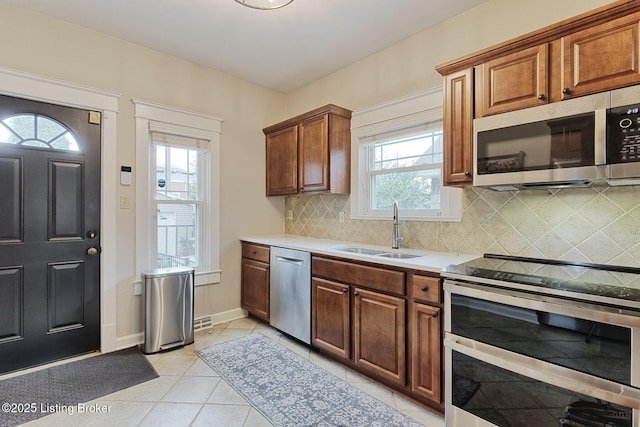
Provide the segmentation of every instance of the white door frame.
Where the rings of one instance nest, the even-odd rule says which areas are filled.
[[[86,87],[5,68],[0,68],[0,93],[7,95],[67,106],[98,111],[102,111],[101,172],[101,244],[102,248],[100,276],[101,286],[100,296],[101,300],[101,352],[105,353],[117,350],[116,335],[116,253],[116,216],[117,212],[116,199],[117,166],[116,161],[116,120],[118,109],[119,94]]]

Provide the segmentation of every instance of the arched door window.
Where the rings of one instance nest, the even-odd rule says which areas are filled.
[[[0,121],[0,143],[48,149],[73,151],[77,152],[80,151],[79,145],[76,138],[70,130],[65,126],[52,118],[37,114],[21,114],[7,117]]]

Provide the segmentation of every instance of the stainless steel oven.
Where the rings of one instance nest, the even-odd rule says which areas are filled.
[[[640,269],[586,264],[578,265],[545,260],[485,255],[485,257],[457,266],[450,266],[443,272],[445,299],[445,417],[447,427],[498,426],[502,427],[521,426],[640,426]]]

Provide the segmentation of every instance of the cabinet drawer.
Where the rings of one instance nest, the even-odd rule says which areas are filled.
[[[312,264],[312,274],[339,281],[362,286],[369,288],[400,295],[405,295],[404,279],[405,272],[390,270],[387,269],[322,258],[313,257]]]
[[[242,257],[264,262],[269,263],[270,261],[270,248],[265,246],[247,243],[242,243]]]
[[[441,303],[441,291],[440,279],[435,277],[416,275],[412,275],[409,280],[409,289],[411,297],[417,300],[427,301],[428,302]]]

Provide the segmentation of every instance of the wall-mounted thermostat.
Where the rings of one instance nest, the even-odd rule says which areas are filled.
[[[127,186],[131,185],[132,179],[132,167],[130,166],[121,166],[121,170],[120,181],[121,185],[123,185]]]

